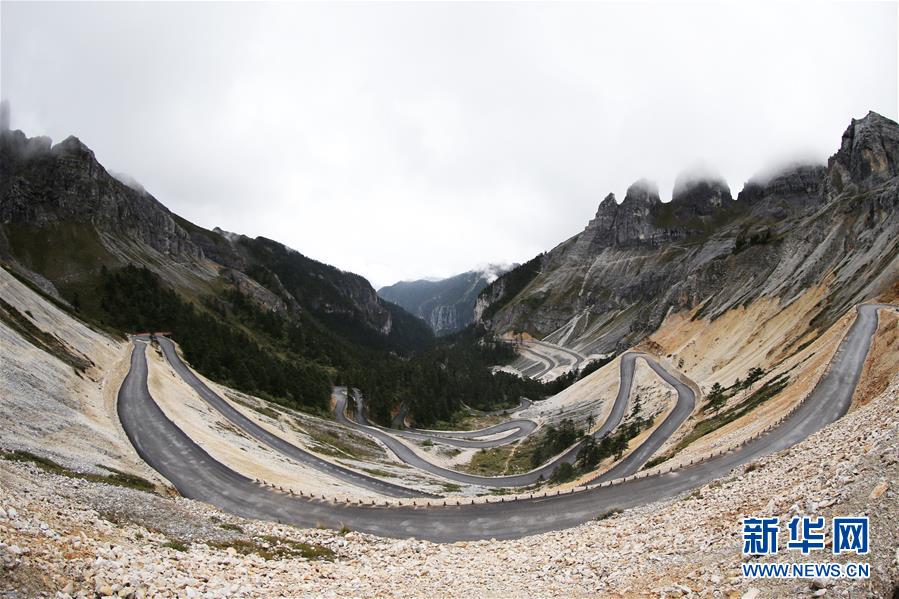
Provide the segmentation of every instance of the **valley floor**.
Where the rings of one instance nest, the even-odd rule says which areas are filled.
[[[350,531],[302,530],[283,525],[240,519],[201,503],[47,473],[31,464],[0,460],[0,597],[119,595],[136,597],[399,596],[659,596],[760,597],[813,596],[890,597],[899,582],[899,377],[894,377],[886,391],[791,449],[767,457],[687,495],[640,507],[571,529],[509,541],[486,541],[441,545],[415,540],[387,540]],[[782,520],[796,514],[835,516],[867,514],[871,516],[871,579],[852,582],[828,580],[761,581],[741,579],[741,517],[753,515],[780,516]],[[846,561],[826,553],[788,553],[761,561]]]

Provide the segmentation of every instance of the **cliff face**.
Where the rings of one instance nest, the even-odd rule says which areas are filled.
[[[851,193],[875,187],[896,177],[899,172],[899,133],[894,122],[874,112],[869,112],[867,116],[860,120],[854,119],[842,137],[840,150],[828,160],[829,180],[831,186],[836,193],[846,192]]]
[[[151,248],[171,259],[179,261],[194,261],[204,258],[202,250],[192,241],[189,234],[175,222],[170,212],[150,195],[133,189],[111,176],[97,161],[92,151],[75,137],[71,137],[51,147],[49,138],[27,138],[20,130],[0,133],[0,223],[29,225],[38,228],[47,228],[57,224],[89,224],[100,233],[123,237]]]
[[[853,121],[844,135],[840,149],[825,166],[794,166],[774,176],[752,178],[734,201],[725,183],[712,179],[680,181],[670,202],[662,203],[654,186],[643,181],[633,184],[620,205],[610,193],[585,229],[540,258],[540,267],[525,275],[512,270],[483,292],[478,301],[480,320],[497,332],[524,331],[588,351],[603,352],[630,347],[656,328],[670,311],[700,308],[699,315],[711,317],[766,295],[788,302],[818,284],[828,287],[827,299],[818,306],[813,322],[823,326],[854,303],[874,296],[898,277],[897,244],[899,240],[899,125],[873,112],[863,119]],[[502,292],[515,279],[526,282],[511,293]]]
[[[405,281],[378,289],[378,295],[396,304],[425,321],[437,335],[446,335],[460,330],[474,322],[476,302],[481,291],[508,268],[491,266],[483,270],[474,270],[445,279],[436,281],[427,280]]]
[[[93,285],[102,269],[140,263],[161,275],[173,288],[193,295],[217,293],[224,285],[239,291],[264,308],[286,316],[304,310],[339,328],[344,335],[377,345],[397,335],[426,342],[430,334],[415,319],[380,299],[366,279],[308,258],[272,240],[206,230],[172,213],[145,190],[125,184],[99,164],[93,152],[74,136],[52,146],[48,138],[28,138],[20,131],[1,131],[0,136],[0,258],[8,261],[47,291],[69,299]]]
[[[805,212],[820,207],[825,198],[824,186],[827,169],[824,165],[795,165],[771,177],[756,177],[747,182],[737,198],[739,204],[748,207],[761,216],[776,219],[787,218],[792,214]]]

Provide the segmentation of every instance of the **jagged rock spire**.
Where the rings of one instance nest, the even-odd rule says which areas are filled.
[[[899,124],[877,113],[871,111],[863,119],[853,119],[843,135],[840,149],[827,161],[833,191],[839,193],[859,185],[875,185],[885,181],[899,174],[899,165],[896,158],[899,154]]]
[[[671,204],[676,218],[683,219],[698,217],[710,216],[717,210],[733,201],[730,189],[723,177],[709,171],[700,175],[691,171],[685,171],[678,176],[675,182]]]

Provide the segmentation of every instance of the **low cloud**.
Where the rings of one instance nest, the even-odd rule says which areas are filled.
[[[732,184],[748,180],[772,156],[810,149],[821,157],[834,152],[850,119],[874,110],[896,119],[896,7],[889,3],[786,4],[787,3],[633,3],[77,3],[4,3],[0,35],[4,96],[12,100],[14,125],[30,135],[79,136],[108,169],[129,173],[170,209],[201,225],[278,239],[312,257],[364,275],[378,285],[427,276],[449,276],[485,262],[523,262],[581,230],[609,191],[622,198],[629,184],[643,177],[658,181],[662,198],[669,199],[679,171],[697,161],[712,165]]]

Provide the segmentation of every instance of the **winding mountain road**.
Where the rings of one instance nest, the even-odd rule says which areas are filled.
[[[518,369],[521,374],[533,378],[538,379],[558,366],[558,363],[543,354],[532,351],[525,347],[519,347],[519,352],[524,360],[530,359],[531,362],[526,364]]]
[[[678,470],[563,495],[484,504],[430,507],[347,505],[289,495],[260,486],[213,459],[162,413],[151,397],[147,385],[146,343],[135,340],[130,369],[118,394],[118,411],[123,427],[140,456],[174,485],[183,496],[204,501],[241,516],[283,522],[305,527],[321,525],[336,528],[345,525],[356,530],[389,537],[412,537],[440,542],[497,538],[514,538],[577,525],[611,509],[622,509],[671,497],[729,473],[734,467],[794,444],[847,413],[877,326],[877,310],[880,306],[870,304],[859,306],[857,317],[839,347],[832,363],[803,404],[777,427],[741,447],[724,454]]]
[[[534,403],[529,399],[522,397],[518,405],[512,408],[498,409],[487,411],[478,410],[465,406],[469,410],[477,415],[485,415],[490,416],[510,414],[524,410],[530,407]]]
[[[571,370],[579,370],[581,364],[587,357],[573,350],[541,340],[530,339],[518,345],[518,350],[521,355],[519,359],[526,362],[516,369],[524,375],[538,379],[557,368],[569,365]],[[560,359],[557,354],[561,354],[567,358]]]
[[[346,389],[342,387],[335,389],[336,397],[334,412],[335,419],[366,434],[373,428],[388,434],[419,440],[428,440],[458,447],[475,448],[488,448],[507,444],[526,436],[538,427],[536,422],[524,419],[511,420],[480,429],[465,431],[447,431],[416,429],[407,429],[399,430],[386,428],[369,421],[365,414],[363,398],[355,393],[355,421],[346,417],[346,411],[348,400]],[[499,438],[485,439],[508,431],[512,433]]]
[[[159,344],[167,361],[181,378],[207,403],[234,425],[255,439],[288,458],[355,485],[392,497],[422,497],[430,495],[418,491],[397,485],[355,471],[330,462],[292,444],[263,428],[245,416],[211,389],[192,372],[180,358],[172,341],[165,337],[158,337]]]
[[[574,462],[584,442],[576,443],[554,458],[529,472],[520,474],[488,477],[470,474],[438,466],[425,459],[393,435],[411,436],[463,447],[493,447],[507,442],[510,437],[521,438],[525,429],[521,428],[526,422],[531,426],[526,435],[536,428],[536,424],[528,420],[511,421],[466,434],[493,434],[516,428],[519,432],[498,440],[459,440],[386,429],[369,423],[365,415],[362,397],[356,396],[355,421],[345,416],[348,400],[346,390],[342,388],[336,391],[335,418],[340,422],[382,442],[401,460],[407,464],[436,475],[458,482],[488,487],[523,487],[549,478],[560,464]],[[642,353],[631,352],[623,354],[620,364],[620,377],[619,390],[609,415],[604,422],[593,434],[594,439],[600,439],[617,428],[625,415],[632,390],[636,359],[641,358],[664,380],[675,388],[677,395],[676,406],[662,424],[640,445],[606,475],[601,476],[602,480],[627,476],[636,472],[689,416],[695,407],[695,395],[693,390],[655,361],[651,356]],[[460,437],[466,433],[456,432]]]
[[[394,436],[397,432],[370,425],[365,418],[361,405],[357,406],[356,420],[346,417],[348,401],[346,388],[339,388],[335,390],[336,403],[334,414],[337,421],[343,424],[378,440],[388,447],[401,461],[416,468],[447,479],[462,483],[490,487],[515,487],[528,485],[539,480],[541,474],[545,479],[554,469],[558,458],[535,470],[524,474],[494,477],[488,477],[469,474],[445,468],[434,464],[421,456],[410,447]],[[472,443],[479,443],[481,447],[490,447],[490,441],[468,441]],[[451,438],[443,438],[440,442],[450,443]]]
[[[532,340],[531,344],[539,346],[545,349],[558,352],[566,355],[571,358],[571,369],[579,369],[581,363],[586,359],[585,356],[573,350],[566,348],[565,347],[540,340]]]
[[[432,431],[420,429],[389,429],[368,423],[368,425],[400,437],[418,440],[426,440],[447,445],[463,448],[489,448],[509,444],[528,435],[537,428],[537,423],[531,420],[523,419],[516,419],[481,429],[469,431]],[[507,432],[511,433],[500,438],[495,436]],[[495,437],[489,439],[483,437]]]
[[[408,407],[404,404],[398,413],[391,421],[391,428],[386,428],[369,422],[362,412],[357,408],[356,420],[363,424],[377,427],[399,436],[416,439],[429,439],[433,441],[463,447],[492,447],[510,443],[529,434],[538,426],[533,421],[525,419],[518,419],[505,422],[482,429],[470,430],[451,430],[403,428]],[[533,404],[530,399],[522,398],[516,407],[485,412],[468,407],[463,403],[463,407],[475,415],[488,416],[510,414],[523,410]],[[473,445],[453,442],[454,439],[475,440],[495,435],[510,430],[519,432],[503,437],[490,440],[485,445]]]
[[[607,481],[625,477],[635,473],[641,468],[684,422],[691,414],[695,408],[696,402],[695,394],[689,386],[663,368],[654,360],[643,354],[637,354],[664,380],[675,389],[678,399],[673,409],[658,427],[651,433],[647,439],[609,470],[600,476],[590,480],[587,484]]]

